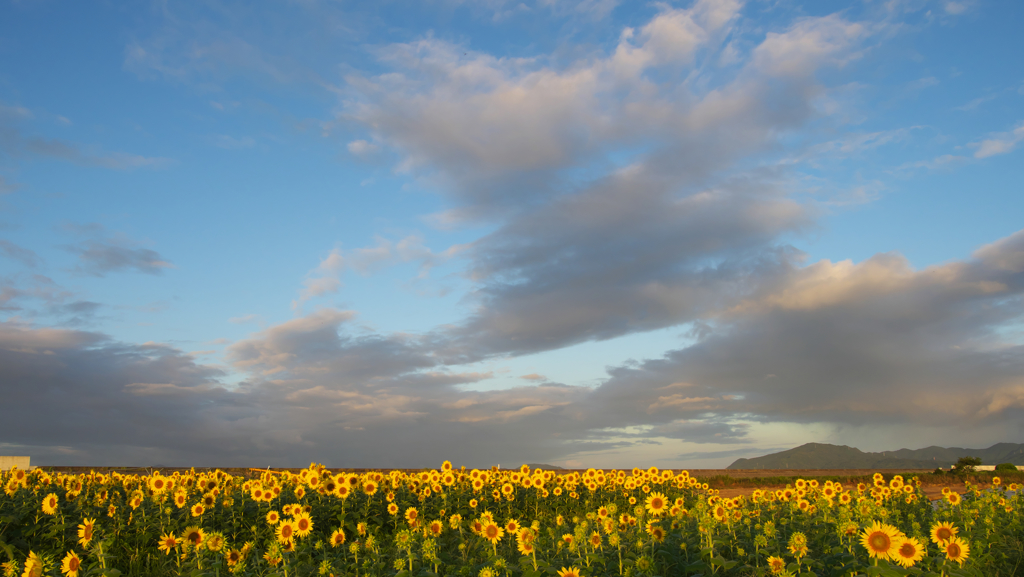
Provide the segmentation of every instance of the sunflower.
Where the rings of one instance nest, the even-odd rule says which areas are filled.
[[[795,556],[798,559],[807,555],[808,551],[807,542],[807,538],[805,534],[801,532],[794,532],[790,537],[788,543],[788,548],[791,554]]]
[[[186,504],[187,500],[187,495],[185,491],[179,491],[175,493],[174,500],[175,505],[180,509]]]
[[[524,556],[534,554],[535,550],[535,545],[531,542],[527,542],[519,541],[517,544],[517,548],[520,553]]]
[[[910,537],[897,540],[896,550],[893,556],[894,560],[905,568],[910,567],[924,557],[925,549],[918,539]]]
[[[558,577],[582,577],[579,568],[574,567],[567,568],[563,567],[559,570],[557,572]]]
[[[389,503],[388,507],[387,508],[388,513],[393,516],[396,515],[399,511],[399,507],[397,504],[393,503]]]
[[[941,545],[956,537],[958,532],[958,528],[947,522],[941,522],[933,525],[930,533],[932,542],[938,545]]]
[[[511,534],[515,534],[519,529],[521,525],[516,519],[511,519],[506,522],[506,524],[504,528],[507,533]]]
[[[970,547],[966,541],[958,537],[954,537],[944,545],[947,560],[956,562],[962,567],[964,561],[968,558],[970,551]]]
[[[308,536],[311,532],[314,524],[310,514],[306,512],[302,512],[294,517],[293,521],[295,525],[295,533],[302,538]]]
[[[439,519],[432,521],[427,526],[427,534],[436,537],[440,537],[442,532],[444,532],[444,523]]]
[[[294,522],[290,520],[285,520],[278,525],[276,532],[276,538],[279,543],[285,544],[291,541],[295,537],[296,529]]]
[[[59,502],[57,497],[54,493],[50,493],[43,498],[42,505],[42,510],[44,514],[51,515],[55,515],[56,513]]]
[[[179,541],[173,532],[169,533],[166,533],[160,537],[159,542],[160,544],[158,549],[164,551],[168,555],[180,545]]]
[[[272,510],[267,513],[265,518],[267,523],[271,525],[275,525],[281,520],[281,516],[279,512],[275,510]]]
[[[660,526],[649,523],[646,529],[646,531],[651,537],[655,542],[662,543],[666,537],[666,532],[664,528]]]
[[[213,552],[218,552],[224,547],[225,543],[225,537],[220,533],[213,533],[207,538],[206,543],[206,548]]]
[[[666,512],[669,503],[663,494],[656,492],[652,492],[647,496],[646,503],[646,510],[654,516],[660,516]]]
[[[868,551],[868,555],[877,559],[891,559],[896,552],[896,538],[900,536],[900,531],[891,525],[885,525],[875,520],[875,524],[864,530],[860,537],[860,544],[864,546]]]
[[[198,517],[202,516],[205,511],[205,508],[202,503],[197,503],[191,507],[191,517]]]
[[[196,526],[190,526],[185,529],[183,533],[182,540],[192,543],[193,546],[197,548],[205,542],[206,536],[205,532],[200,528]]]
[[[83,547],[88,546],[92,539],[94,534],[95,523],[95,519],[86,518],[83,523],[78,525],[78,530],[79,544]]]
[[[409,507],[405,512],[404,516],[407,522],[411,526],[415,526],[417,522],[418,518],[418,510],[413,507]]]
[[[470,529],[474,534],[481,535],[483,530],[484,525],[481,520],[475,520],[470,522]]]
[[[150,490],[157,494],[163,491],[167,488],[167,481],[158,473],[154,473],[152,477],[149,479],[148,484]]]
[[[950,491],[946,496],[947,501],[952,505],[958,505],[961,503],[962,499],[960,494],[954,491]]]
[[[243,556],[241,552],[237,550],[233,549],[228,551],[226,555],[226,559],[228,567],[233,567],[242,561]]]
[[[337,547],[345,543],[346,539],[345,534],[342,528],[339,528],[332,533],[330,539],[330,543],[332,547]]]
[[[768,559],[768,563],[771,570],[774,574],[782,573],[786,568],[785,560],[779,557],[771,556]]]
[[[22,577],[41,577],[44,569],[43,562],[39,555],[30,550],[29,557],[26,559],[24,572],[23,572]]]
[[[504,530],[493,522],[490,522],[485,525],[482,530],[482,536],[493,544],[495,544],[503,538],[504,534]]]
[[[61,572],[68,577],[78,577],[78,572],[81,566],[81,561],[75,552],[71,551],[64,557],[61,567]]]
[[[723,505],[716,505],[713,509],[713,513],[716,520],[720,522],[725,522],[728,517],[728,512]]]

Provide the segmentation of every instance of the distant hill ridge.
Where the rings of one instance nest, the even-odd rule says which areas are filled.
[[[880,452],[864,452],[850,446],[815,443],[808,443],[789,450],[749,459],[737,459],[727,469],[888,469],[899,468],[916,469],[947,468],[955,464],[960,457],[979,457],[986,466],[1009,462],[1018,465],[1024,465],[1024,444],[1010,443],[998,443],[986,449],[946,448],[935,446],[914,450],[908,449]]]

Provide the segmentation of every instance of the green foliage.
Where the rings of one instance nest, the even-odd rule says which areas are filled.
[[[1018,471],[1017,466],[1011,463],[1001,463],[995,467],[995,471],[1003,471],[1016,472]]]
[[[982,465],[982,458],[966,456],[964,457],[960,457],[953,468],[958,474],[974,473],[977,466]]]

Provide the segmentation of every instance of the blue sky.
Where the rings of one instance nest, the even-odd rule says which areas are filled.
[[[0,453],[31,454],[39,464],[123,464],[401,466],[543,462],[559,465],[713,467],[810,441],[879,450],[932,445],[978,447],[1024,440],[1024,351],[1022,347],[1024,74],[1019,3],[923,0],[846,2],[728,1],[633,3],[612,0],[456,1],[353,3],[328,1],[139,3],[6,1],[0,5],[0,349]]]

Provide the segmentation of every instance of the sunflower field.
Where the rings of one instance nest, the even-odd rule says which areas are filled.
[[[162,575],[217,576],[423,576],[510,577],[858,575],[1024,576],[1024,498],[1016,482],[1005,486],[995,477],[987,489],[968,483],[966,493],[946,492],[943,499],[930,503],[916,478],[874,476],[874,482],[848,486],[836,482],[798,479],[785,489],[758,489],[748,496],[725,498],[687,473],[656,470],[560,472],[540,470],[456,470],[447,460],[438,470],[335,473],[315,464],[298,472],[266,471],[234,476],[223,471],[136,475],[113,473],[68,474],[14,470],[0,475],[4,493],[0,498],[0,565],[4,577]]]

